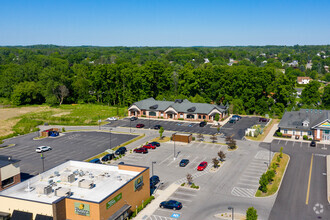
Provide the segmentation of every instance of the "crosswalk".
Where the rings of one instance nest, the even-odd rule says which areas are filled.
[[[238,181],[231,191],[232,195],[240,197],[253,198],[258,189],[260,176],[267,170],[269,161],[269,155],[273,157],[274,153],[273,152],[269,153],[269,151],[263,151],[265,150],[261,151],[258,151],[257,153],[251,161],[240,177]]]

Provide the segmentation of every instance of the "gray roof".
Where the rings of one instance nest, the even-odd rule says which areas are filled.
[[[303,89],[304,88],[295,88],[296,92],[300,92],[301,93]]]
[[[221,112],[225,112],[228,108],[227,106],[210,104],[206,103],[193,103],[186,99],[180,101],[182,101],[183,102],[171,101],[160,101],[156,100],[153,98],[149,98],[144,100],[143,100],[133,103],[133,105],[135,105],[142,110],[147,110],[164,111],[168,108],[170,107],[174,108],[177,112],[190,113],[195,113],[206,114],[210,113],[213,109],[217,109]],[[156,109],[149,108],[156,105],[158,105]],[[187,110],[190,109],[194,111],[190,112]]]
[[[15,159],[11,159],[13,158],[9,156],[0,155],[0,169],[1,167],[5,167],[5,166],[19,162],[20,160]],[[10,157],[10,161],[9,159]]]
[[[279,128],[299,129],[304,130],[309,130],[313,127],[326,120],[329,119],[330,114],[329,113],[330,111],[326,110],[308,109],[301,109],[298,111],[285,112],[279,124]],[[304,121],[308,121],[309,123],[308,127],[304,127],[303,124]]]

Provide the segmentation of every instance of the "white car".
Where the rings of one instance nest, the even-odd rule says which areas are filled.
[[[39,153],[41,153],[47,151],[52,150],[52,148],[48,146],[40,146],[36,148],[36,152]]]
[[[108,121],[117,121],[119,119],[116,117],[111,117],[106,119]]]

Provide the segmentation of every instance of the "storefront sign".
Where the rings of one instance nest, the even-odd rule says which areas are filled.
[[[137,178],[134,182],[134,191],[138,190],[143,184],[143,176],[141,176]]]
[[[74,206],[75,205],[74,209],[75,207],[75,214],[86,216],[90,216],[90,209],[89,204],[87,204],[75,202]]]
[[[108,209],[116,203],[122,198],[122,193],[119,194],[114,198],[107,203],[106,204],[106,209]]]

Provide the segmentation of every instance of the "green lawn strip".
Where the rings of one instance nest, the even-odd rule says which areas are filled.
[[[119,148],[123,146],[125,146],[138,140],[144,137],[146,135],[144,134],[143,134],[139,136],[120,145],[115,147],[116,148],[112,148],[112,150],[116,151]],[[103,152],[99,154],[85,160],[87,162],[88,162],[94,159],[99,158],[106,155],[107,154],[108,154],[107,152]]]
[[[255,196],[258,197],[265,197],[270,196],[276,193],[279,187],[284,174],[287,166],[288,165],[289,157],[288,155],[283,153],[283,157],[281,158],[280,165],[276,170],[276,174],[273,181],[272,180],[272,184],[268,184],[267,187],[267,193],[264,193],[258,189]],[[276,153],[273,158],[272,161],[272,163],[276,163],[276,159],[279,154],[280,153]]]
[[[272,121],[264,128],[264,132],[260,135],[259,135],[256,137],[247,136],[246,134],[245,138],[246,136],[246,139],[254,141],[263,141],[264,139],[268,134],[275,123],[278,122],[278,119],[272,119]]]
[[[156,137],[158,138],[155,138],[149,141],[150,142],[155,142],[153,141],[157,142],[162,143],[170,141],[170,137],[163,137],[163,139],[160,139],[160,137]]]

